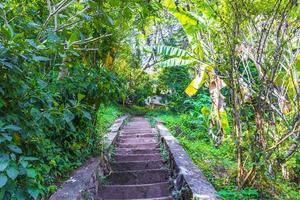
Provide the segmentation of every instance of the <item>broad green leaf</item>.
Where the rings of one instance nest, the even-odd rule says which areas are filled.
[[[35,178],[35,177],[37,174],[35,169],[31,168],[27,169],[26,170],[26,175],[31,178]]]
[[[35,188],[30,188],[27,190],[30,195],[34,200],[38,199],[39,193],[40,193],[39,189]]]
[[[69,44],[71,44],[77,40],[78,40],[79,36],[79,33],[76,31],[74,31],[71,35],[69,39]]]
[[[8,179],[6,175],[2,174],[0,174],[0,188],[1,188],[6,184]]]
[[[107,16],[108,21],[110,24],[111,25],[113,26],[115,23],[113,19],[108,15]]]
[[[67,122],[71,122],[75,117],[73,113],[71,111],[67,110],[64,112],[64,120]]]
[[[47,87],[47,83],[44,81],[40,79],[38,79],[37,82],[40,88],[43,89]]]
[[[1,134],[3,137],[3,141],[7,140],[8,141],[12,141],[12,136],[11,136],[7,133],[1,133]]]
[[[21,154],[22,152],[21,148],[20,148],[17,146],[13,144],[8,144],[7,147],[12,151],[16,153]]]
[[[92,118],[90,113],[86,111],[83,111],[83,116],[88,119],[91,120]]]
[[[2,129],[6,130],[19,131],[22,129],[18,126],[16,125],[8,125],[2,128]]]
[[[8,28],[10,36],[10,38],[14,38],[13,37],[15,34],[12,28],[9,24],[5,24],[4,26],[6,26]]]
[[[79,102],[86,97],[86,95],[78,93],[77,98],[77,99]]]
[[[24,191],[20,190],[16,192],[16,194],[17,200],[26,200],[26,197]]]
[[[39,159],[35,157],[32,157],[20,156],[20,159],[18,160],[27,161],[35,161]]]
[[[200,31],[199,26],[199,22],[197,18],[188,12],[186,11],[181,10],[178,8],[177,7],[174,0],[164,0],[163,4],[169,11],[172,15],[174,15],[181,24],[183,27],[185,31],[188,36],[190,43],[194,38],[195,40],[195,34]]]
[[[6,170],[8,177],[9,177],[14,180],[17,176],[18,176],[19,172],[15,167],[11,166],[6,169]]]
[[[34,119],[35,120],[39,120],[41,118],[41,114],[39,110],[35,108],[31,108],[30,113]]]
[[[15,66],[11,63],[4,61],[0,60],[0,63],[9,68],[9,69],[13,69],[14,67]]]
[[[32,56],[32,59],[35,61],[49,61],[50,59],[48,57],[40,56]]]
[[[185,66],[195,64],[197,61],[193,59],[189,60],[185,60],[180,58],[172,58],[170,59],[169,59],[165,61],[159,62],[158,65],[162,67],[168,67],[181,66]]]
[[[9,163],[9,156],[7,155],[4,155],[0,156],[0,171],[4,171],[8,165]]]
[[[170,46],[157,46],[153,48],[154,52],[159,55],[163,55],[173,57],[179,57],[186,58],[190,58],[192,53],[189,53],[188,51],[178,48]]]

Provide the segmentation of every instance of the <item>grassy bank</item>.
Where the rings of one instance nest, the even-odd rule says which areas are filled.
[[[201,121],[197,120],[189,114],[181,114],[162,111],[154,111],[147,114],[151,121],[156,117],[160,118],[171,132],[179,141],[194,162],[216,188],[220,196],[224,199],[275,199],[275,198],[263,191],[256,188],[245,188],[241,190],[237,189],[235,178],[236,178],[236,163],[234,143],[230,136],[226,137],[222,145],[216,147],[210,139],[205,127]],[[282,186],[286,187],[281,189],[286,191],[283,195],[287,194],[291,197],[286,199],[297,199],[298,192],[286,183],[281,183]],[[281,197],[286,198],[286,195]]]

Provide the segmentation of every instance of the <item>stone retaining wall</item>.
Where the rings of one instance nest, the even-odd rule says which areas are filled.
[[[178,199],[186,199],[191,200],[189,199],[206,200],[216,200],[221,198],[216,194],[216,191],[212,184],[208,182],[206,178],[196,165],[192,161],[188,155],[179,143],[162,123],[161,121],[157,120],[157,129],[163,143],[167,149],[169,153],[170,163],[169,161],[170,168],[172,172],[172,176],[174,179],[174,184],[175,190],[178,194],[176,195]]]

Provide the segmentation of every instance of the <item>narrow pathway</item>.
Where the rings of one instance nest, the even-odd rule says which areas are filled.
[[[169,190],[169,186],[168,182],[169,176],[169,171],[164,166],[162,158],[159,152],[159,146],[156,135],[152,131],[152,129],[148,121],[142,117],[133,117],[127,125],[122,129],[118,138],[115,158],[112,164],[111,162],[113,171],[108,178],[106,185],[102,186],[100,190],[101,196],[99,199],[141,199],[164,200],[173,199]]]

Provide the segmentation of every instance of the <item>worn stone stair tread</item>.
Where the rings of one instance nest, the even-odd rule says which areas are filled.
[[[98,195],[98,199],[106,199],[115,200],[119,199],[136,200],[166,200],[173,199],[169,190],[169,182],[170,172],[165,165],[159,150],[159,142],[157,136],[146,119],[142,117],[135,117],[130,120],[128,124],[123,127],[116,141],[116,153],[112,161],[110,162],[112,171],[111,172],[107,179],[106,185],[100,187]]]
[[[158,145],[158,143],[147,143],[131,144],[123,144],[121,143],[116,145],[121,148],[156,148]]]
[[[127,129],[125,129],[120,132],[121,135],[125,134],[126,135],[141,134],[147,134],[151,133],[155,135],[152,130],[153,129],[144,130],[146,129],[131,129],[133,130]]]
[[[156,138],[156,136],[152,133],[137,133],[135,134],[130,134],[122,135],[122,133],[119,137],[119,139],[124,139],[139,138]]]
[[[126,185],[131,184],[143,184],[158,183],[167,181],[169,176],[169,170],[165,169],[152,169],[148,170],[140,170],[122,171],[118,171],[111,173],[109,177],[108,176],[109,182],[109,184],[117,183],[121,185],[126,184]]]
[[[147,184],[133,185],[106,185],[101,187],[100,191],[102,194],[102,198],[106,199],[110,198],[119,199],[128,199],[137,198],[135,199],[142,198],[157,198],[162,197],[169,196],[169,187],[168,182],[164,182],[160,183]]]
[[[159,153],[155,153],[157,154],[138,154],[128,155],[116,154],[115,156],[115,160],[116,162],[121,161],[144,161],[153,160],[157,160],[162,157],[161,156]]]
[[[150,148],[141,148],[137,149],[127,148],[117,148],[116,150],[116,154],[124,155],[141,154],[150,154],[159,153],[159,149],[157,147],[156,149]]]
[[[128,130],[133,131],[141,131],[139,130],[143,131],[152,130],[152,127],[149,125],[141,125],[137,126],[124,126],[124,130],[123,128],[124,131],[130,131]]]
[[[155,143],[158,141],[154,138],[135,138],[133,139],[119,139],[117,143],[120,144],[140,144],[151,143]]]
[[[132,170],[141,170],[152,169],[156,169],[163,168],[164,166],[162,158],[157,160],[147,161],[137,161],[121,162],[117,162],[111,163],[112,169],[118,171],[120,171],[125,170],[123,171]]]

